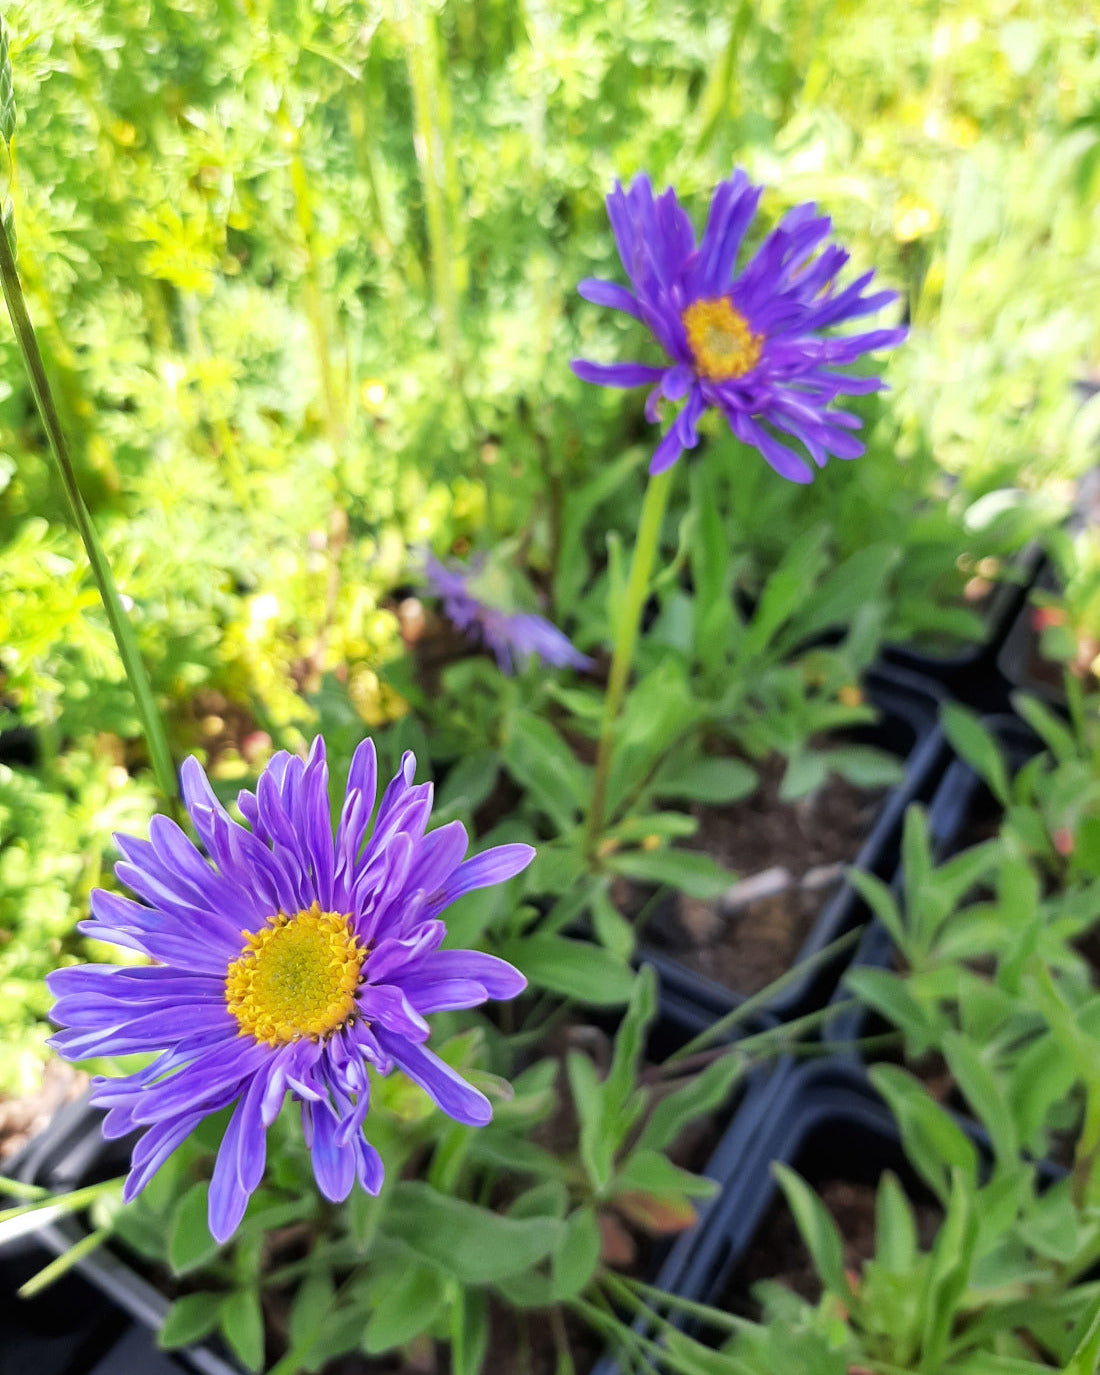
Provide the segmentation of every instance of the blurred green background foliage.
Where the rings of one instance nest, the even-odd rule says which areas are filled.
[[[808,490],[789,486],[714,426],[706,439],[742,593],[756,597],[792,541],[820,540],[832,567],[864,551],[880,640],[957,643],[981,627],[968,602],[1068,512],[1098,414],[1073,388],[1100,360],[1100,13],[1076,0],[768,0],[716,3],[344,0],[13,0],[6,14],[19,110],[11,177],[21,272],[85,489],[129,606],[177,752],[198,751],[232,790],[271,750],[341,721],[350,739],[402,712],[397,590],[416,582],[409,550],[514,543],[554,615],[588,651],[607,648],[602,589],[608,537],[630,539],[655,432],[642,419],[642,396],[583,386],[567,369],[570,356],[632,357],[641,332],[576,297],[580,277],[620,274],[602,200],[616,176],[674,183],[699,219],[715,182],[738,164],[769,186],[757,235],[789,205],[812,198],[830,213],[858,271],[871,266],[901,294],[912,337],[887,363],[890,393],[861,401],[870,451],[857,465],[833,463]],[[15,1052],[0,1058],[0,1090],[29,1086],[43,1034],[43,972],[80,949],[73,933],[115,828],[140,829],[153,803],[132,702],[53,469],[8,326],[0,338],[0,757],[0,1033]],[[692,530],[688,482],[678,484],[681,529]],[[615,461],[625,476],[603,491],[590,485]]]

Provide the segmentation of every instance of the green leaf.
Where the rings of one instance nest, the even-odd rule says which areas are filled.
[[[636,934],[633,926],[614,905],[604,888],[600,887],[592,896],[589,907],[594,933],[598,941],[616,959],[626,964],[632,959],[636,946]]]
[[[264,1334],[262,1310],[258,1291],[250,1287],[236,1289],[223,1299],[218,1314],[221,1331],[232,1350],[248,1369],[258,1371],[262,1368],[264,1359]]]
[[[403,1265],[391,1262],[371,1274],[368,1292],[373,1308],[363,1333],[362,1346],[367,1355],[376,1355],[404,1344],[426,1331],[442,1308],[446,1294],[446,1282],[438,1270],[432,1267],[413,1263]]]
[[[891,787],[899,783],[904,776],[904,767],[896,757],[882,750],[868,746],[848,746],[841,749],[829,750],[826,755],[829,768],[855,786],[864,789],[873,789]]]
[[[15,131],[16,119],[16,108],[12,69],[10,59],[7,27],[0,17],[0,133],[6,145],[10,144]]]
[[[183,1195],[173,1215],[168,1235],[168,1260],[177,1276],[204,1264],[220,1247],[210,1234],[208,1218],[208,1187],[206,1183],[196,1183]]]
[[[1100,1367],[1100,1305],[1097,1310],[1072,1357],[1065,1367],[1062,1375],[1094,1375]]]
[[[953,1169],[951,1178],[946,1217],[933,1245],[922,1304],[924,1323],[921,1369],[929,1373],[939,1372],[968,1284],[978,1238],[979,1222],[974,1196],[975,1183],[966,1177],[962,1169]]]
[[[515,1218],[549,1217],[565,1219],[568,1203],[568,1194],[564,1181],[559,1178],[553,1178],[534,1186],[518,1196],[508,1210],[508,1216]]]
[[[452,1347],[451,1351],[452,1375],[480,1375],[484,1371],[489,1338],[488,1304],[486,1294],[467,1288],[457,1298],[451,1310],[452,1320]]]
[[[200,1340],[214,1329],[219,1320],[218,1295],[206,1292],[183,1296],[172,1303],[157,1334],[158,1345],[165,1349],[185,1346]]]
[[[635,972],[623,961],[591,942],[550,935],[538,934],[505,942],[499,952],[500,956],[520,969],[531,984],[579,1002],[595,1006],[616,1006],[628,1001],[636,978]]]
[[[472,814],[487,798],[496,784],[499,772],[499,761],[496,752],[488,749],[474,751],[457,762],[448,772],[436,795],[432,824],[437,824],[444,813]]]
[[[551,1259],[551,1299],[554,1303],[567,1301],[582,1291],[591,1279],[599,1262],[601,1242],[595,1211],[590,1208],[580,1208],[567,1220],[564,1239]]]
[[[707,855],[698,852],[663,849],[637,850],[612,854],[607,861],[608,867],[615,872],[641,882],[667,885],[692,897],[703,899],[715,898],[727,890],[736,880],[736,875],[725,869]]]
[[[703,1071],[695,1075],[682,1087],[659,1101],[644,1126],[638,1142],[640,1147],[661,1151],[670,1146],[682,1129],[700,1116],[716,1109],[725,1102],[735,1085],[743,1078],[746,1071],[746,1060],[738,1051],[732,1051],[707,1065]]]
[[[1071,1179],[1064,1179],[1045,1190],[1018,1224],[1021,1238],[1040,1255],[1054,1260],[1063,1265],[1069,1265],[1079,1250],[1081,1226],[1078,1211],[1073,1198],[1073,1185]]]
[[[530,793],[532,801],[564,832],[572,829],[586,804],[590,790],[590,771],[577,761],[567,743],[548,722],[527,712],[517,711],[510,715],[501,755],[510,773]]]
[[[438,1268],[465,1284],[483,1284],[521,1272],[553,1252],[561,1242],[563,1223],[549,1218],[515,1219],[434,1191],[422,1182],[403,1181],[394,1186],[379,1230],[425,1264]]]
[[[615,1193],[640,1192],[656,1196],[711,1197],[718,1187],[714,1181],[706,1177],[694,1174],[675,1165],[662,1152],[639,1148],[631,1152],[625,1161],[616,1169],[613,1182]]]
[[[895,898],[889,887],[875,875],[853,867],[848,872],[848,879],[889,932],[894,942],[903,954],[907,954],[910,946],[907,927]]]
[[[781,561],[768,578],[752,619],[737,649],[736,664],[741,671],[750,660],[764,653],[784,622],[794,615],[805,602],[807,588],[813,584],[828,562],[825,546],[829,536],[829,526],[822,524],[788,545]]]
[[[657,797],[719,804],[735,802],[751,794],[757,786],[757,773],[750,765],[738,759],[720,759],[698,760],[686,767],[662,767],[653,785],[653,792]]]
[[[942,1039],[942,1052],[953,1075],[978,1119],[988,1131],[998,1163],[1003,1167],[1017,1162],[1020,1144],[1008,1100],[972,1042],[954,1031],[946,1030]]]
[[[995,739],[971,712],[954,703],[945,703],[941,709],[940,720],[949,741],[958,753],[987,784],[997,800],[1003,805],[1008,805],[1010,798],[1010,785],[1005,763]]]
[[[912,1208],[896,1176],[888,1170],[881,1177],[876,1195],[875,1226],[875,1260],[898,1276],[910,1276],[916,1261],[918,1250],[917,1230]]]
[[[829,765],[825,754],[806,748],[799,748],[789,757],[779,789],[779,798],[786,803],[796,801],[816,791],[826,783],[829,772]]]
[[[610,1179],[612,1161],[616,1142],[607,1128],[603,1088],[592,1062],[582,1051],[571,1051],[565,1061],[571,1093],[580,1126],[579,1153],[594,1192],[601,1194]]]
[[[1060,763],[1069,763],[1078,757],[1079,750],[1072,732],[1054,712],[1037,699],[1024,693],[1014,693],[1012,697],[1012,703],[1016,711],[1027,723]]]
[[[652,966],[645,965],[639,970],[635,978],[628,1007],[615,1037],[612,1061],[603,1088],[604,1108],[608,1123],[614,1130],[625,1132],[636,1117],[636,1112],[629,1115],[629,1122],[624,1125],[627,1106],[635,1092],[640,1061],[647,1029],[656,1011],[657,1003],[656,976]],[[640,1098],[636,1106],[639,1111],[643,1103]]]
[[[299,1353],[299,1359],[304,1365],[309,1351],[320,1335],[325,1324],[331,1320],[334,1304],[334,1286],[327,1266],[309,1271],[294,1297],[290,1312],[288,1330],[291,1344]]]
[[[976,1186],[978,1157],[976,1148],[948,1112],[933,1101],[922,1084],[907,1072],[896,1066],[881,1064],[870,1068],[869,1077],[896,1117],[901,1131],[904,1150],[914,1167],[941,1201],[946,1205],[953,1171],[959,1170],[972,1187]]]
[[[917,1057],[936,1046],[942,1031],[941,1021],[913,995],[912,982],[889,971],[867,967],[856,967],[846,973],[843,984],[866,1006],[873,1008],[904,1034],[910,1055]]]
[[[916,920],[923,909],[921,899],[928,889],[933,863],[925,812],[919,805],[914,804],[908,808],[904,820],[901,855],[906,900],[911,922]],[[930,943],[933,935],[932,931],[920,931],[919,937],[925,949]]]
[[[801,1177],[781,1162],[773,1162],[772,1171],[783,1190],[797,1226],[819,1276],[827,1290],[847,1305],[854,1301],[844,1269],[842,1242],[835,1223],[822,1202]]]

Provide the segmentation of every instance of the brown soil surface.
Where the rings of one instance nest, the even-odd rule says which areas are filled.
[[[673,954],[694,971],[718,981],[739,994],[750,996],[790,969],[816,918],[840,885],[841,872],[823,886],[804,887],[799,881],[811,871],[851,863],[868,835],[883,794],[882,790],[864,791],[834,776],[817,792],[792,804],[778,798],[783,763],[770,761],[761,768],[761,784],[751,798],[727,807],[693,807],[700,829],[687,845],[711,856],[743,879],[778,866],[787,870],[792,883],[780,893],[755,899],[731,913],[723,911],[722,900],[707,902],[677,894],[660,904],[645,929],[644,939]],[[646,894],[635,885],[630,893],[623,884],[618,897],[626,909],[642,907]]]
[[[778,1281],[812,1303],[821,1298],[821,1283],[785,1200],[780,1197],[773,1205],[736,1280],[736,1286],[722,1306],[755,1319],[759,1317],[759,1306],[750,1295],[751,1286],[764,1279]],[[858,1276],[864,1264],[875,1255],[875,1185],[833,1178],[816,1185],[816,1191],[837,1224],[844,1241],[844,1266]],[[925,1250],[931,1246],[942,1220],[942,1211],[934,1203],[920,1202],[914,1205],[920,1246]]]

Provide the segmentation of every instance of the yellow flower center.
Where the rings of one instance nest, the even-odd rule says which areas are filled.
[[[697,300],[685,308],[681,316],[698,372],[711,380],[726,380],[741,376],[751,370],[758,363],[765,337],[752,332],[746,319],[727,299],[723,298]]]
[[[266,927],[256,932],[246,932],[243,953],[228,966],[225,984],[226,1005],[239,1024],[241,1035],[249,1034],[270,1045],[283,1045],[307,1037],[315,1039],[325,1038],[347,1023],[355,1010],[355,995],[367,950],[359,945],[344,915],[323,911],[317,903],[291,916],[281,913],[269,918]]]

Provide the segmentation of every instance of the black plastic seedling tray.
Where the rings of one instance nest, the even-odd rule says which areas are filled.
[[[866,683],[868,697],[881,713],[880,720],[860,736],[861,743],[876,745],[905,761],[905,777],[885,798],[865,842],[852,860],[854,866],[888,879],[897,865],[905,809],[914,801],[927,801],[938,782],[949,753],[936,724],[942,693],[933,683],[903,670],[884,669],[871,675]],[[643,944],[638,957],[658,969],[663,988],[686,1004],[694,1003],[713,1019],[724,1017],[746,1001],[745,997],[692,970],[668,952]],[[846,880],[826,903],[796,956],[795,967],[870,918],[864,902]],[[765,1013],[784,1022],[825,1006],[849,957],[842,958],[812,969],[764,1006]]]
[[[992,593],[985,617],[985,631],[980,640],[957,651],[940,654],[899,645],[888,646],[883,655],[888,663],[935,680],[954,698],[983,712],[1006,709],[1008,686],[998,669],[998,657],[1012,626],[1027,603],[1030,590],[1044,567],[1044,558],[1036,546],[1019,553],[1013,563],[1012,578],[998,584]]]
[[[937,862],[943,862],[965,847],[967,829],[981,814],[995,811],[997,806],[984,782],[963,759],[955,757],[948,765],[928,805],[927,820],[933,855]],[[1039,751],[1041,743],[1027,725],[1014,715],[985,717],[983,723],[999,742],[1012,775]],[[875,1013],[868,1009],[857,1007],[840,1012],[830,1021],[824,1034],[828,1041],[848,1046],[885,1028]],[[893,967],[895,948],[890,934],[879,921],[869,922],[850,966],[886,969]],[[892,875],[891,886],[898,895],[902,891],[903,875],[899,866]],[[842,986],[834,996],[835,1001],[847,998]],[[860,1058],[857,1048],[850,1052]]]
[[[35,1232],[12,1240],[0,1249],[0,1375],[185,1375],[203,1370],[204,1375],[228,1375],[229,1367],[203,1367],[156,1349],[152,1332],[145,1324],[135,1322],[126,1308],[113,1301],[103,1287],[87,1276],[70,1272],[29,1300],[18,1297],[15,1291],[54,1259],[56,1246]]]

